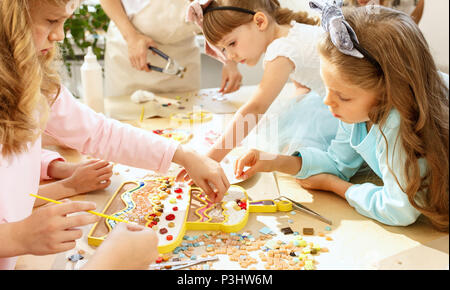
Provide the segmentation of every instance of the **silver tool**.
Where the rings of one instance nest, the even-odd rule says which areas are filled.
[[[166,66],[163,68],[155,66],[154,66],[150,64],[147,65],[149,69],[163,73],[176,76],[180,78],[184,78],[184,74],[187,70],[186,68],[181,66],[173,59],[158,49],[153,47],[149,47],[150,50],[154,52],[162,58],[166,60],[167,62]]]
[[[273,174],[278,192],[278,193],[280,197],[279,197],[274,200],[278,200],[285,199],[291,202],[292,203],[294,208],[300,211],[308,214],[313,216],[322,221],[330,225],[332,225],[332,221],[315,212],[299,203],[287,197],[281,195],[279,188],[278,181],[275,175],[275,173],[273,173]]]
[[[153,270],[157,270],[162,269],[168,266],[170,266],[170,270],[176,270],[185,268],[193,266],[199,264],[211,261],[217,261],[219,258],[216,256],[212,257],[204,258],[203,259],[191,260],[184,261],[172,262],[158,264],[154,264],[150,265],[150,269]]]

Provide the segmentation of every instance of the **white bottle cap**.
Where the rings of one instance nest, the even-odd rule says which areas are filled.
[[[93,52],[91,45],[89,48],[88,46],[88,51],[84,58],[85,62],[89,63],[93,63],[97,61],[97,57],[96,56]]]

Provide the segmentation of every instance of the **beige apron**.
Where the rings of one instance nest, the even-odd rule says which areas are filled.
[[[128,54],[128,47],[126,42],[115,24],[111,21],[108,31],[105,56],[105,112],[107,116],[119,119],[134,119],[141,113],[127,111],[124,116],[123,107],[131,103],[130,97],[136,90],[146,90],[156,94],[192,92],[200,89],[200,51],[195,39],[196,25],[185,23],[185,12],[190,0],[152,0],[144,9],[130,20],[138,31],[152,38],[157,44],[158,48],[174,59],[182,66],[188,68],[183,79],[173,76],[156,72],[139,71],[132,67]],[[148,60],[152,65],[162,67],[166,64],[165,60],[149,51]]]

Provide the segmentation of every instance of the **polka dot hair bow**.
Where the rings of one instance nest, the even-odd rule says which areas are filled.
[[[379,75],[383,75],[384,73],[380,64],[365,48],[360,45],[356,33],[350,25],[345,19],[342,10],[343,3],[342,0],[328,0],[328,2],[323,3],[319,3],[319,1],[310,1],[309,4],[312,9],[320,11],[322,14],[322,26],[326,32],[328,32],[334,45],[344,54],[358,58],[368,60],[377,70]]]
[[[322,26],[325,31],[329,33],[333,43],[342,53],[359,58],[364,58],[364,55],[356,49],[355,44],[359,44],[356,34],[352,28],[345,19],[342,10],[343,0],[329,0],[321,4],[319,1],[310,1],[309,4],[312,9],[320,11],[322,15]]]

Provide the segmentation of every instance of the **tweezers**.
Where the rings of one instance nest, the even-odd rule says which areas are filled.
[[[158,49],[154,47],[149,47],[149,49],[167,61],[167,65],[163,68],[151,65],[152,64],[147,64],[147,65],[150,70],[156,71],[167,74],[172,75],[178,76],[179,78],[183,78],[184,76],[184,72],[186,72],[186,68],[181,66],[173,59]]]
[[[310,209],[295,201],[289,198],[284,196],[279,196],[281,197],[276,199],[279,200],[283,198],[291,202],[296,209],[298,209],[298,210],[313,216],[322,221],[330,225],[332,225],[332,221],[326,218]]]
[[[171,267],[167,270],[176,270],[185,268],[193,266],[199,264],[211,261],[217,261],[219,258],[216,256],[212,257],[210,257],[201,259],[184,261],[172,262],[165,263],[159,264],[152,264],[149,269],[154,270],[163,269],[166,267]]]
[[[291,199],[281,195],[277,178],[274,172],[272,172],[275,181],[278,193],[281,197],[274,199],[277,200],[281,200],[281,198],[283,198],[291,202],[292,203],[294,208],[298,210],[313,216],[322,221],[330,225],[332,225],[332,221],[328,219],[313,211],[299,203]],[[299,152],[295,152],[292,156],[299,156],[297,155],[293,155],[298,153]]]

